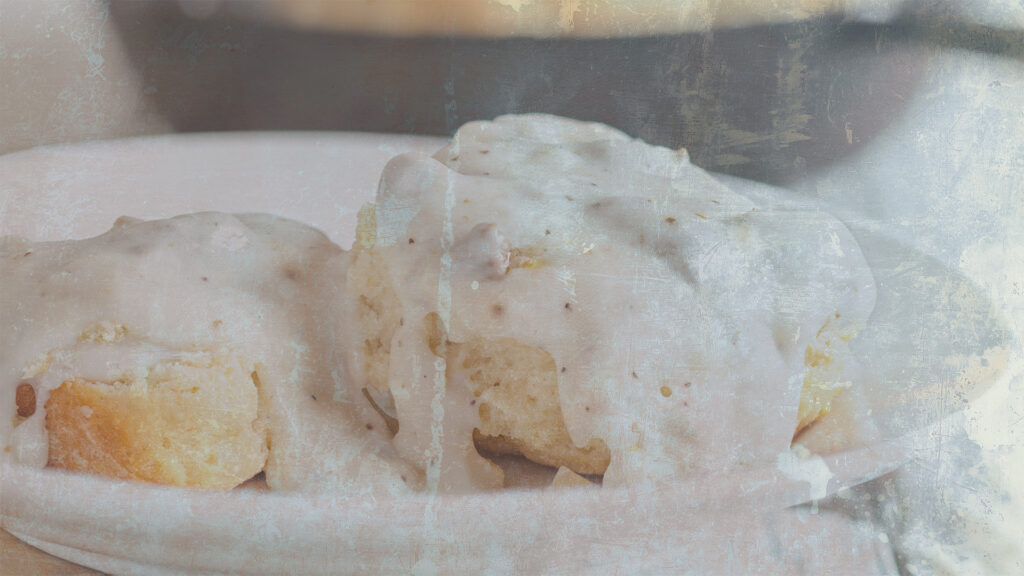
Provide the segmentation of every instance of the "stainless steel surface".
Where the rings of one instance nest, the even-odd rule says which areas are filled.
[[[897,118],[934,49],[901,27],[860,24],[829,16],[794,23],[676,35],[611,39],[391,38],[303,30],[214,11],[200,19],[189,16],[175,3],[115,2],[110,12],[149,98],[178,131],[278,129],[351,130],[447,135],[466,121],[519,112],[546,112],[609,124],[652,143],[687,148],[696,163],[708,169],[774,183],[790,182],[858,149]]]

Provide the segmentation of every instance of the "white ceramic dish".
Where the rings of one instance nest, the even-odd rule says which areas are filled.
[[[828,495],[891,471],[907,459],[928,431],[981,394],[999,371],[1000,324],[966,281],[865,227],[851,226],[873,267],[879,287],[879,306],[856,352],[867,360],[864,382],[801,440],[816,452],[808,460],[780,460],[778,466],[660,486],[610,490],[508,492],[458,497],[420,497],[372,502],[352,495],[312,496],[240,490],[217,493],[172,489],[24,468],[0,455],[0,526],[23,540],[57,556],[108,572],[148,574],[353,573],[475,573],[492,566],[500,572],[654,571],[711,566],[744,542],[755,551],[766,531],[745,531],[751,512],[758,518]],[[441,144],[437,139],[360,134],[299,133],[254,133],[157,137],[34,150],[0,157],[0,233],[44,240],[87,237],[105,231],[120,214],[152,219],[193,211],[270,212],[316,225],[344,248],[351,244],[357,208],[373,197],[379,172],[390,157],[409,150],[431,152]],[[941,321],[944,335],[967,329],[974,335],[969,341],[936,339],[933,346],[914,335]],[[738,192],[793,202],[783,191],[740,180],[726,179]],[[967,291],[954,318],[942,316],[943,289]],[[927,366],[927,358],[938,358],[940,366]]]

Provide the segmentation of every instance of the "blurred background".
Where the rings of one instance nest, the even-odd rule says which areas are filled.
[[[953,2],[915,2],[892,0],[669,1],[545,0],[168,0],[134,1],[0,0],[0,153],[47,144],[155,133],[236,130],[338,130],[449,135],[463,122],[517,112],[546,112],[607,123],[655,144],[687,148],[698,166],[777,184],[793,181],[857,150],[895,120],[917,88],[923,71],[940,51],[960,48],[1021,57],[1020,14]]]

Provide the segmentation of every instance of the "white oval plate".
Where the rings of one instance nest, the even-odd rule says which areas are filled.
[[[66,559],[109,572],[130,574],[385,573],[478,573],[488,568],[521,573],[693,570],[720,568],[723,558],[753,560],[746,573],[772,573],[808,558],[765,558],[765,546],[783,550],[822,529],[817,520],[788,525],[770,515],[890,472],[911,456],[920,436],[984,392],[999,370],[1000,323],[982,298],[967,299],[952,321],[941,313],[942,286],[971,291],[968,282],[866,227],[852,226],[879,281],[879,306],[856,351],[869,368],[862,383],[827,418],[798,440],[815,450],[812,458],[781,460],[778,466],[691,480],[669,486],[642,486],[612,490],[520,491],[457,497],[421,497],[370,501],[350,495],[314,496],[243,490],[213,493],[122,482],[22,467],[0,454],[0,526],[28,543]],[[38,149],[0,157],[0,232],[40,240],[83,238],[104,232],[119,215],[156,219],[193,211],[268,212],[303,221],[322,230],[343,247],[351,245],[357,209],[374,196],[380,171],[390,157],[406,151],[434,152],[443,142],[433,138],[346,133],[251,133],[167,136]],[[942,335],[963,328],[976,336],[969,342],[925,341],[919,332],[944,321]],[[784,191],[726,177],[739,193],[794,202]],[[951,400],[950,385],[963,396]],[[924,365],[937,358],[941,367]]]

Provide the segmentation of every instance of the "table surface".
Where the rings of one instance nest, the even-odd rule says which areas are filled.
[[[29,575],[52,576],[82,576],[100,574],[99,572],[77,565],[68,562],[41,551],[19,540],[5,531],[0,530],[0,566],[3,566],[3,574],[11,576]]]

